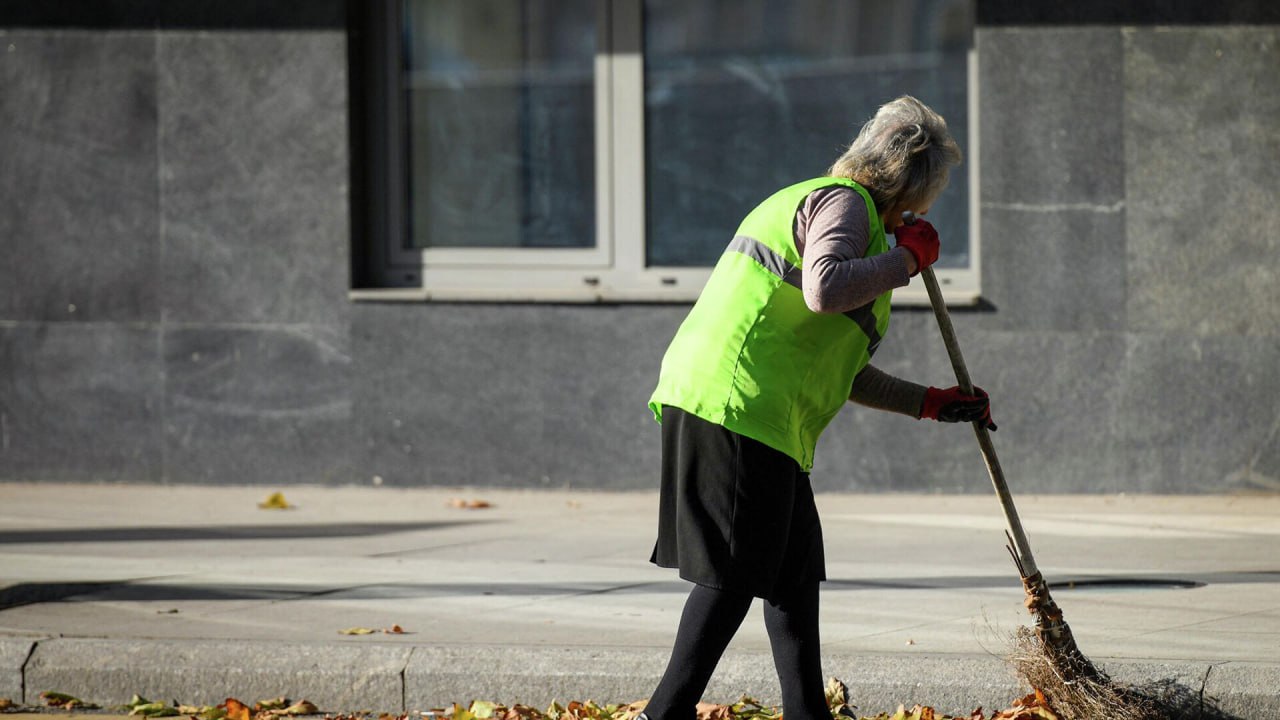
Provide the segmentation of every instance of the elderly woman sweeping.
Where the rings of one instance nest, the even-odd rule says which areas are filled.
[[[662,471],[658,536],[652,560],[694,584],[684,608],[668,668],[643,713],[650,720],[690,720],[719,660],[755,597],[761,598],[787,720],[830,720],[820,663],[818,583],[826,579],[821,529],[809,477],[817,438],[847,400],[909,416],[951,422],[983,420],[992,429],[987,395],[966,396],[957,388],[929,388],[888,375],[869,364],[888,326],[891,292],[939,257],[939,237],[930,223],[901,224],[902,212],[925,216],[962,156],[943,118],[915,98],[903,96],[881,107],[827,174],[777,191],[746,216],[665,354],[650,406],[662,428]],[[897,247],[890,248],[885,233],[894,233]]]

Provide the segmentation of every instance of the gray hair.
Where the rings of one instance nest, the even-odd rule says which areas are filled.
[[[914,97],[902,96],[882,106],[871,120],[866,123],[850,146],[828,171],[828,176],[852,179],[868,190],[878,210],[883,214],[903,204],[917,211],[932,203],[948,183],[950,170],[962,161],[962,155],[943,118]]]

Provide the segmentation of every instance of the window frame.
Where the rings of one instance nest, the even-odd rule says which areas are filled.
[[[350,299],[360,301],[560,302],[569,303],[682,303],[696,300],[712,268],[646,266],[643,0],[596,0],[598,37],[594,68],[596,244],[594,248],[405,248],[409,216],[407,144],[408,110],[404,92],[403,49],[403,3],[399,0],[383,0],[364,18],[370,32],[364,57],[372,89],[366,92],[365,121],[373,137],[368,140],[366,210],[371,288],[351,289]],[[966,55],[968,131],[965,165],[969,180],[969,266],[934,269],[949,305],[971,305],[979,302],[981,278],[977,78],[976,48],[971,46]],[[894,306],[918,306],[930,303],[919,276],[906,287],[894,290]]]

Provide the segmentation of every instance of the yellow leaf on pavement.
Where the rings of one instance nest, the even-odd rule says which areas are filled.
[[[275,492],[268,496],[266,500],[258,504],[258,508],[272,510],[285,510],[295,507],[289,504],[282,492]]]
[[[338,630],[339,634],[350,635],[365,635],[377,633],[378,631],[372,628],[358,627],[352,627],[342,630]]]
[[[283,709],[289,705],[287,698],[283,697],[279,697],[274,699],[258,701],[252,708],[255,713],[266,711],[277,710]]]

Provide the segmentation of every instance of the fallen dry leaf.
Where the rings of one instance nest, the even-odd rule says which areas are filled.
[[[260,712],[283,709],[289,705],[288,699],[284,697],[279,697],[274,699],[258,701],[252,708],[255,714]]]
[[[0,697],[0,710],[6,710],[12,708],[17,706],[10,698],[6,698]]]
[[[1046,697],[1037,687],[1032,693],[1015,701],[1011,707],[993,715],[991,720],[1060,720],[1059,716],[1050,708]]]
[[[314,715],[319,713],[317,706],[306,700],[300,700],[285,708],[273,712],[272,714],[278,716]]]
[[[275,492],[268,496],[266,500],[258,504],[259,509],[276,510],[285,510],[294,508],[295,506],[289,504],[282,492]]]
[[[696,705],[697,720],[730,720],[732,716],[731,706],[701,702]]]
[[[251,712],[249,707],[237,699],[232,698],[228,698],[221,707],[224,707],[226,711],[226,716],[228,720],[251,720]]]
[[[40,694],[40,698],[46,702],[46,706],[68,710],[77,709],[98,709],[97,705],[83,701],[78,698],[67,694],[51,691],[45,691]]]
[[[453,498],[448,502],[451,507],[462,509],[483,509],[493,507],[488,501],[477,499],[473,499]]]
[[[350,635],[366,635],[378,632],[376,629],[361,627],[353,627],[344,629],[338,631],[339,634]]]
[[[405,634],[405,632],[399,624],[395,624],[390,628],[385,628],[381,631],[385,634]]]

